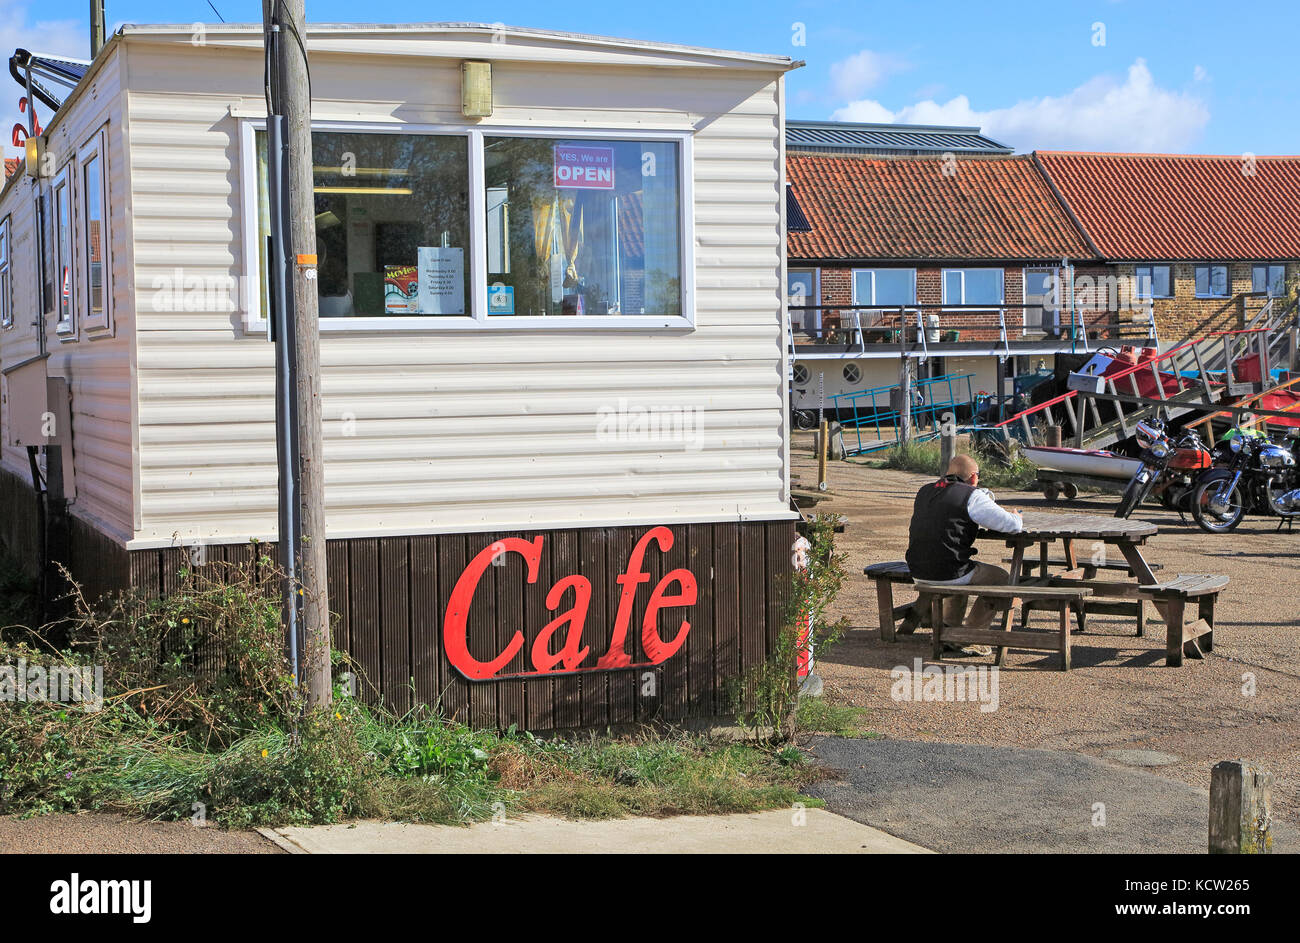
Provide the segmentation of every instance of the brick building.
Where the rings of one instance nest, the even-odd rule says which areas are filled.
[[[1068,210],[1089,248],[1119,275],[1135,278],[1141,297],[1150,299],[1162,341],[1242,326],[1243,318],[1268,300],[1292,294],[1300,277],[1300,157],[1160,155],[1036,152],[1035,164]]]

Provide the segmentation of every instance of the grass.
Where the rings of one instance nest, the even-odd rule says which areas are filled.
[[[1009,459],[1005,455],[987,450],[977,450],[973,453],[980,466],[980,485],[986,487],[1013,490],[1032,490],[1035,486],[1037,466],[1017,454]],[[912,441],[885,451],[882,459],[868,463],[872,467],[902,470],[937,476],[941,474],[941,447],[937,441],[921,442]]]
[[[677,731],[646,731],[637,735],[542,739],[527,733],[470,729],[426,707],[399,715],[337,691],[329,710],[306,711],[297,696],[283,655],[278,610],[265,593],[277,581],[234,571],[218,580],[180,573],[182,589],[158,601],[119,600],[108,612],[93,612],[78,599],[70,649],[55,651],[40,632],[0,644],[0,665],[101,665],[104,703],[98,712],[42,700],[5,703],[0,711],[0,815],[102,810],[161,820],[203,819],[222,828],[325,823],[360,817],[460,825],[522,810],[578,818],[749,812],[812,803],[800,790],[818,777],[793,746],[757,741],[738,742]],[[213,651],[224,653],[220,667],[213,667]],[[356,670],[337,655],[338,669]]]
[[[818,733],[856,739],[873,739],[881,736],[864,725],[868,711],[864,708],[834,702],[826,697],[800,699],[796,717],[797,730],[802,733]]]

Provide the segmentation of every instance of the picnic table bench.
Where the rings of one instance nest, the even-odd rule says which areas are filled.
[[[996,664],[1000,666],[1004,663],[1006,647],[1013,647],[1034,650],[1057,651],[1062,655],[1062,671],[1069,671],[1071,667],[1071,643],[1069,616],[1072,609],[1092,593],[1087,587],[1062,587],[1029,585],[1007,586],[951,586],[920,583],[917,589],[931,594],[930,610],[933,627],[933,659],[942,661],[944,644],[979,644],[997,647]],[[943,603],[952,596],[1006,599],[1012,606],[1017,598],[1025,605],[1031,601],[1055,607],[1059,614],[1059,627],[1056,633],[1019,630],[970,629],[963,626],[945,627],[943,620]]]
[[[1166,665],[1181,666],[1184,654],[1194,658],[1203,658],[1203,652],[1213,649],[1214,610],[1218,595],[1229,584],[1228,576],[1205,574],[1183,574],[1168,582],[1141,586],[1139,590],[1140,596],[1164,607],[1165,620],[1168,628],[1166,640]],[[1185,616],[1188,603],[1193,600],[1197,603],[1196,619],[1188,621]]]

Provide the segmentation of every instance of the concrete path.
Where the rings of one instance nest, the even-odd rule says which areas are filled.
[[[940,852],[1094,853],[1206,853],[1209,792],[1138,769],[1073,753],[1031,749],[879,739],[816,738],[810,746],[816,758],[838,772],[807,790],[825,801],[830,810]],[[1274,852],[1300,852],[1300,833],[1288,825],[1274,822]]]
[[[288,827],[258,830],[282,848],[295,853],[427,853],[450,854],[481,853],[662,853],[679,854],[702,853],[928,853],[926,849],[824,810],[814,808],[716,816],[688,816],[668,818],[632,818],[602,821],[574,821],[535,816],[463,827],[375,822],[371,821],[318,827]],[[803,824],[796,824],[796,815],[802,816]]]

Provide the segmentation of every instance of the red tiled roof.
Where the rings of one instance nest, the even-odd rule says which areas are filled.
[[[811,225],[811,231],[787,233],[789,258],[813,260],[1010,260],[1043,261],[1092,258],[1093,254],[1028,156],[957,158],[946,175],[943,157],[867,157],[799,154],[787,157],[787,178]]]
[[[1040,164],[1103,257],[1114,260],[1300,260],[1300,157],[1255,157],[1251,166],[1243,156],[1156,155],[1037,152]]]

